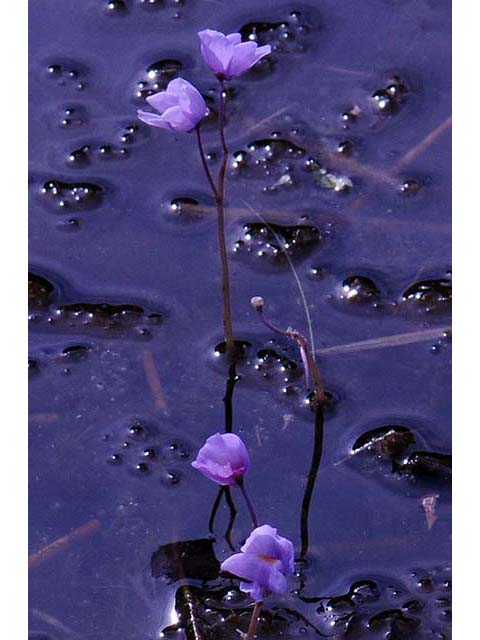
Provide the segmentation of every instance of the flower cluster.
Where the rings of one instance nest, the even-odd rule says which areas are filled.
[[[207,113],[207,107],[201,94],[193,85],[183,78],[176,78],[169,83],[166,90],[147,97],[147,103],[159,113],[141,110],[137,112],[139,118],[146,124],[178,132],[187,132],[196,128]],[[201,54],[205,62],[210,68],[220,81],[232,79],[241,75],[250,69],[261,59],[272,52],[270,45],[259,46],[253,41],[242,42],[240,33],[226,34],[209,29],[199,32]]]
[[[257,602],[262,602],[269,592],[284,593],[287,588],[286,575],[294,572],[294,552],[292,542],[278,535],[277,530],[267,524],[254,528],[240,551],[225,560],[221,566],[221,570],[241,579],[240,589],[251,596]],[[230,486],[237,485],[243,489],[243,477],[250,465],[250,461],[247,449],[240,437],[232,433],[216,434],[208,438],[191,465],[209,479],[222,486]]]

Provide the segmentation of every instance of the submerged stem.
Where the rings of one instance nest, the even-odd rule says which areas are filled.
[[[236,517],[237,511],[231,495],[230,487],[228,485],[225,489],[225,497],[227,505],[230,511],[230,516],[228,525],[227,529],[225,533],[225,539],[233,552],[235,552],[235,548],[233,544],[231,539],[231,535]]]
[[[315,412],[314,435],[314,443],[311,462],[301,508],[301,558],[303,559],[307,553],[309,544],[309,514],[311,501],[321,460],[322,456],[323,446],[324,419],[322,405],[318,405]]]
[[[210,533],[214,534],[214,528],[216,516],[218,509],[220,505],[221,499],[225,491],[225,487],[220,487],[211,510],[211,514],[209,519],[209,523],[208,525]]]
[[[241,477],[236,480],[237,485],[240,489],[245,500],[252,522],[253,528],[258,528],[258,521],[254,507],[252,502],[244,486],[243,477]]]
[[[231,362],[229,369],[229,375],[228,375],[225,393],[223,400],[225,408],[225,433],[229,433],[233,432],[233,396],[235,384],[238,380],[236,372],[236,367],[235,362]]]
[[[254,640],[256,630],[260,616],[261,609],[264,602],[256,602],[254,608],[245,640]]]

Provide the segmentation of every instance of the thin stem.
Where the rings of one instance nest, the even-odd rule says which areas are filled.
[[[310,348],[307,338],[294,329],[283,330],[271,323],[266,317],[264,312],[263,303],[255,307],[261,319],[265,326],[274,332],[287,337],[295,341],[299,347],[305,371],[305,376],[307,384],[310,374],[312,378],[315,395],[315,403],[319,405],[324,402],[325,398],[322,379],[314,354]]]
[[[231,550],[235,552],[235,548],[231,540],[231,534],[237,514],[237,511],[231,495],[230,487],[225,487],[225,499],[230,511],[230,517],[228,526],[225,534],[225,538]]]
[[[204,170],[211,189],[215,199],[216,201],[218,197],[218,192],[207,162],[206,156],[202,140],[200,125],[197,125],[195,128],[200,157],[202,164]]]
[[[266,317],[263,311],[263,309],[259,309],[258,312],[262,321],[265,325],[268,328],[274,332],[287,337],[292,338],[292,332],[283,330],[272,324]]]
[[[301,508],[301,558],[304,558],[308,551],[309,541],[309,514],[311,501],[321,460],[322,456],[323,446],[324,419],[322,405],[317,405],[315,414],[314,437],[314,443],[311,462]]]
[[[262,609],[263,602],[256,602],[254,608],[245,640],[254,640],[255,634],[260,617],[261,607]]]
[[[254,507],[252,502],[244,486],[243,477],[241,477],[236,480],[237,485],[240,489],[245,500],[252,522],[253,528],[258,528],[258,521]]]
[[[216,200],[218,219],[217,229],[218,233],[218,240],[222,271],[223,314],[224,331],[227,353],[232,354],[234,349],[234,337],[232,323],[230,284],[228,257],[225,236],[225,182],[228,157],[228,150],[225,138],[225,93],[223,80],[220,80],[220,93],[219,126],[221,143],[223,152],[218,178],[218,184]]]
[[[228,156],[228,148],[226,143],[225,134],[225,102],[226,96],[225,89],[225,85],[223,80],[219,80],[220,84],[220,107],[219,111],[220,121],[220,136],[222,148],[224,155]]]
[[[214,527],[216,515],[223,495],[225,491],[225,487],[221,487],[218,492],[213,505],[212,508],[208,526],[210,533],[214,534]]]

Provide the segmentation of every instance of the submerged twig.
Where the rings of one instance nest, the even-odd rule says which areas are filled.
[[[81,539],[87,538],[99,529],[101,524],[98,519],[94,519],[86,523],[54,541],[45,547],[34,553],[29,556],[28,563],[29,569],[34,568],[55,555],[64,549],[68,547],[74,542]]]
[[[450,128],[452,124],[452,117],[450,116],[427,135],[403,156],[397,164],[395,170],[397,172],[404,168],[407,164],[411,163],[414,159],[426,150],[430,146]]]
[[[332,355],[344,353],[353,353],[361,351],[384,348],[389,348],[417,343],[422,342],[441,337],[445,333],[451,330],[451,327],[442,327],[413,332],[408,332],[401,334],[376,338],[319,349],[315,352],[320,355]]]
[[[167,404],[163,392],[160,378],[153,354],[151,351],[143,351],[143,365],[147,382],[153,397],[155,408],[161,410],[167,410]]]

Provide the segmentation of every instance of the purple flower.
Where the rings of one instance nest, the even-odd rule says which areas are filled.
[[[283,593],[288,589],[285,574],[290,574],[294,572],[294,551],[292,543],[287,539],[278,535],[276,529],[268,525],[263,525],[253,530],[238,554],[233,555],[222,563],[221,570],[232,574],[246,581],[240,583],[240,589],[249,594],[257,602],[263,601],[268,592]]]
[[[199,451],[196,459],[191,465],[209,479],[221,485],[235,485],[242,477],[249,467],[250,462],[248,452],[244,443],[237,435],[229,433],[223,434],[218,433],[208,438],[203,446]]]
[[[209,67],[219,78],[228,80],[241,75],[252,67],[262,58],[271,53],[271,49],[270,45],[266,45],[258,47],[257,43],[251,41],[241,42],[241,35],[237,33],[226,35],[218,31],[207,29],[198,33],[201,43],[201,53],[204,60]]]
[[[194,129],[206,113],[207,108],[204,99],[194,86],[182,78],[176,78],[169,83],[166,90],[152,95],[146,98],[150,106],[157,110],[160,114],[139,110],[137,112],[138,117],[144,122],[150,125],[179,132],[186,132]]]

